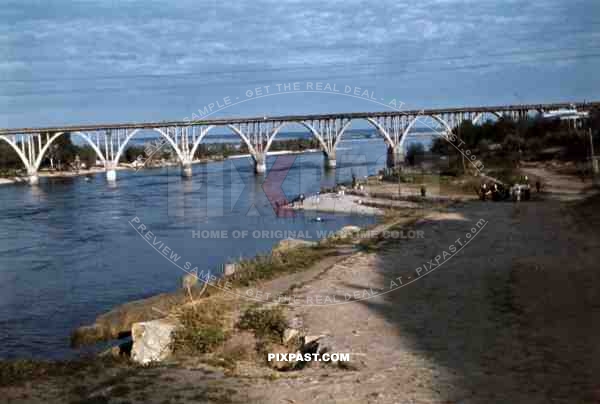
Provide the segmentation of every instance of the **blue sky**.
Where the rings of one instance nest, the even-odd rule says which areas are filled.
[[[36,126],[83,123],[183,119],[217,99],[242,97],[249,88],[280,83],[316,81],[368,89],[384,100],[396,99],[408,108],[600,99],[600,2],[596,0],[548,0],[528,1],[462,0],[384,1],[262,0],[227,2],[125,0],[63,1],[3,0],[0,13],[0,127]],[[238,104],[214,116],[377,110],[386,108],[365,100],[331,94],[294,93]]]

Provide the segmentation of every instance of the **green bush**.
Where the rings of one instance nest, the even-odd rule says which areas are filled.
[[[172,347],[174,352],[193,353],[206,353],[210,352],[225,341],[227,334],[224,328],[225,322],[225,311],[223,307],[211,302],[210,300],[205,300],[202,304],[185,308],[179,315],[178,318],[181,324],[174,333]]]
[[[241,317],[238,324],[239,329],[253,331],[257,338],[270,341],[280,342],[287,327],[287,322],[281,306],[277,306],[270,308],[264,309],[255,306],[246,310]]]

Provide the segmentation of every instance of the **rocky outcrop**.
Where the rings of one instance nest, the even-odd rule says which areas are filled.
[[[154,362],[158,362],[162,361],[170,356],[172,352],[172,335],[178,325],[176,321],[169,319],[159,319],[147,322],[133,323],[131,332],[133,343],[131,353],[131,359],[135,362],[144,365]]]
[[[134,323],[154,320],[166,317],[172,308],[188,302],[190,298],[186,290],[181,289],[175,292],[160,294],[149,298],[130,302],[117,307],[110,311],[97,317],[95,321],[92,325],[88,325],[77,328],[71,335],[71,346],[76,347],[113,339],[122,338],[130,335],[132,326]],[[192,296],[199,297],[201,289],[204,284],[203,281],[191,288]]]

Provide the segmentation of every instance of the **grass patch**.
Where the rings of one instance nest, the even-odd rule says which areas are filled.
[[[287,322],[282,306],[276,306],[264,309],[258,306],[254,306],[247,309],[242,315],[238,323],[238,328],[244,330],[253,331],[256,337],[263,341],[281,342],[284,332],[287,327]]]
[[[116,367],[127,363],[123,360],[119,360],[109,357],[103,358],[92,357],[71,361],[59,361],[17,360],[0,361],[0,387],[21,385],[21,384],[35,380],[56,377],[72,377],[87,373],[92,374],[96,374],[104,369]]]
[[[244,260],[239,262],[239,270],[229,278],[234,286],[249,286],[256,281],[268,280],[282,274],[297,272],[306,269],[333,252],[327,248],[309,247],[298,247],[286,251],[280,254],[271,254],[259,255],[251,259]]]
[[[181,326],[176,329],[173,336],[172,348],[175,353],[184,353],[189,354],[210,352],[225,341],[227,337],[227,333],[225,329],[227,313],[226,307],[211,300],[207,299],[200,304],[194,306],[184,307],[178,315]]]

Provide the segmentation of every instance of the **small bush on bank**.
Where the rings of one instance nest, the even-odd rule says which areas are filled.
[[[282,340],[283,334],[287,326],[287,322],[281,306],[276,306],[271,308],[263,309],[260,307],[252,307],[246,310],[242,315],[238,324],[239,329],[253,331],[258,339],[279,342]]]
[[[225,329],[226,319],[226,309],[221,305],[207,300],[197,305],[184,308],[179,314],[178,318],[181,324],[174,333],[172,347],[174,352],[191,353],[207,353],[212,351],[216,347],[223,343],[227,337],[227,333]]]

